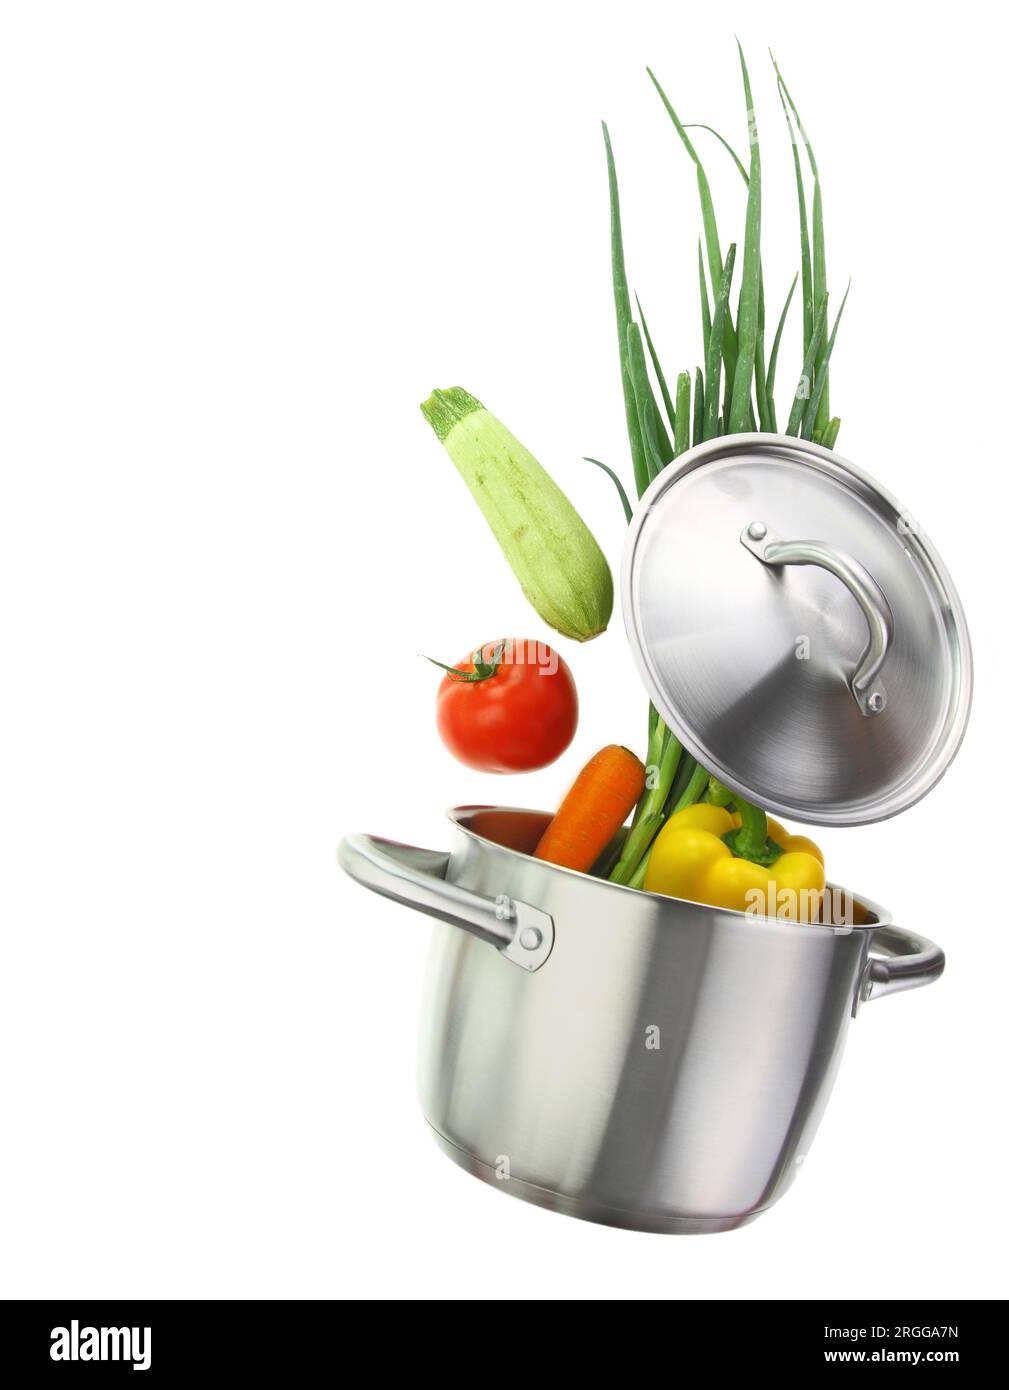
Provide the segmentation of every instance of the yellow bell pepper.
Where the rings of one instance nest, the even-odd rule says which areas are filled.
[[[644,890],[764,916],[803,921],[818,920],[825,883],[823,857],[818,847],[805,836],[793,836],[758,809],[739,801],[742,812],[731,813],[724,807],[709,803],[693,804],[671,815],[654,842],[645,873]]]

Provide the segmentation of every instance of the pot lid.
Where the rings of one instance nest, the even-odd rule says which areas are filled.
[[[867,823],[894,815],[920,799],[940,778],[960,745],[969,710],[972,679],[969,640],[960,601],[937,554],[909,512],[863,472],[824,447],[787,436],[757,433],[722,437],[697,446],[660,474],[645,492],[629,529],[623,563],[623,608],[628,637],[646,687],[661,716],[691,754],[727,786],[766,809],[803,821],[842,825]]]

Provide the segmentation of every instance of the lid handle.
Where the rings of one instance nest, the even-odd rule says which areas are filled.
[[[877,582],[861,563],[848,554],[815,540],[785,541],[760,521],[752,521],[739,536],[742,544],[766,565],[815,565],[828,571],[842,582],[858,604],[866,620],[869,636],[855,670],[848,683],[853,697],[862,713],[867,716],[879,714],[886,706],[886,692],[877,678],[885,660],[893,635],[893,615],[887,599]]]

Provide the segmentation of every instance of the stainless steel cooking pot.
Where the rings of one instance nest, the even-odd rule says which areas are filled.
[[[451,813],[457,839],[450,853],[424,851],[365,836],[349,836],[339,849],[342,866],[365,886],[440,919],[430,958],[420,1063],[421,1104],[439,1142],[458,1164],[515,1196],[584,1218],[646,1231],[723,1231],[748,1222],[779,1198],[805,1157],[830,1092],[850,1018],[867,998],[936,980],[945,961],[936,945],[894,927],[886,911],[861,898],[851,914],[816,924],[793,924],[645,893],[550,865],[531,857],[549,817],[508,808],[468,807]],[[746,800],[801,821],[860,825],[899,813],[934,787],[960,745],[971,704],[971,654],[963,611],[949,576],[912,514],[867,474],[833,452],[802,439],[763,433],[722,437],[701,444],[661,471],[639,501],[625,543],[622,594],[629,643],[655,709],[696,761]]]
[[[855,898],[854,925],[789,924],[633,890],[538,861],[530,855],[550,817],[537,811],[467,806],[449,813],[455,832],[451,852],[422,850],[365,835],[350,835],[339,846],[340,863],[353,878],[372,890],[440,919],[432,941],[422,1025],[419,1080],[421,1106],[438,1142],[456,1163],[500,1189],[542,1206],[598,1222],[657,1233],[731,1230],[754,1219],[786,1190],[807,1154],[833,1083],[849,1021],[863,1001],[937,980],[945,964],[940,948],[894,926],[884,908]]]

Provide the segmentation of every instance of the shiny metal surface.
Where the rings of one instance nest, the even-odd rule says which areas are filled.
[[[844,584],[862,611],[868,630],[867,642],[848,681],[849,689],[863,715],[870,716],[881,712],[886,702],[885,692],[878,677],[887,655],[893,632],[893,615],[885,595],[869,572],[854,558],[820,542],[807,540],[785,541],[772,532],[761,522],[751,522],[740,537],[742,543],[764,563],[772,566],[787,565],[816,565],[832,574]]]
[[[515,901],[504,893],[489,898],[460,887],[445,879],[450,855],[403,845],[374,836],[356,834],[345,837],[338,849],[338,862],[356,881],[382,895],[412,907],[470,933],[498,949],[505,958],[529,972],[538,969],[550,955],[554,942],[554,925],[549,915],[530,905]]]
[[[832,1086],[851,1015],[864,995],[932,980],[941,968],[926,944],[896,930],[883,910],[865,900],[856,903],[855,927],[788,924],[643,893],[545,864],[530,857],[549,816],[510,808],[472,807],[451,812],[456,841],[448,856],[383,843],[381,860],[367,853],[368,837],[350,837],[341,849],[343,867],[367,886],[439,917],[429,957],[418,1076],[422,1108],[442,1146],[456,1162],[503,1191],[568,1214],[640,1230],[683,1232],[726,1230],[749,1222],[784,1193],[807,1154]],[[553,922],[555,937],[551,957],[534,973],[517,970],[474,931],[458,895],[487,904],[502,896],[535,906]],[[872,973],[876,940],[889,958],[889,983]],[[405,878],[394,869],[397,860],[411,865]]]
[[[945,967],[945,956],[940,948],[925,938],[884,926],[873,933],[873,950],[883,954],[874,955],[867,961],[859,994],[859,1002],[931,983],[940,977]]]
[[[686,747],[725,784],[774,813],[823,824],[856,824],[887,818],[914,803],[936,783],[959,747],[969,712],[972,679],[969,640],[960,601],[935,551],[905,509],[865,474],[837,455],[807,441],[766,433],[717,438],[692,450],[660,474],[643,496],[628,532],[623,569],[623,612],[632,651],[653,703]],[[785,543],[802,542],[787,563],[779,550],[776,563],[747,532],[754,523]],[[814,563],[797,566],[803,551]]]

